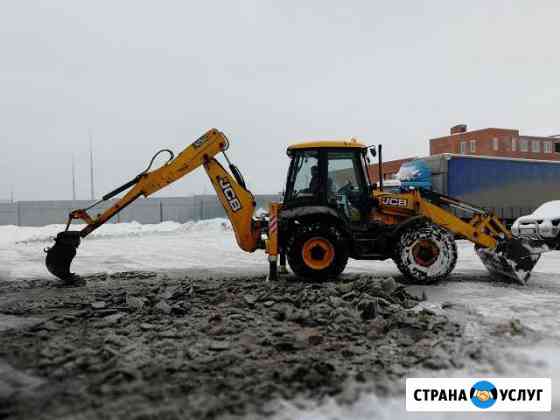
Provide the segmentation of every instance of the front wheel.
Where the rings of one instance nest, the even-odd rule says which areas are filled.
[[[310,278],[325,278],[338,276],[344,269],[348,260],[348,249],[347,244],[340,230],[334,226],[322,223],[317,223],[307,226],[299,227],[290,239],[287,249],[287,257],[288,263],[295,274],[301,277]]]
[[[457,248],[453,235],[446,230],[436,225],[426,222],[420,222],[409,227],[404,230],[397,241],[394,258],[395,263],[408,282],[419,284],[431,284],[444,279],[451,273],[457,263]]]

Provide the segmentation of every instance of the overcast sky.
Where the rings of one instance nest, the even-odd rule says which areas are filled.
[[[178,152],[211,127],[219,128],[231,138],[230,155],[245,175],[249,188],[256,193],[281,191],[287,167],[286,145],[300,140],[357,137],[367,144],[383,143],[386,159],[428,154],[427,138],[445,135],[451,125],[466,122],[470,128],[496,127],[519,128],[523,133],[547,135],[560,133],[560,1],[547,1],[322,1],[185,1],[59,1],[3,0],[0,5],[0,199],[9,197],[12,183],[17,200],[71,199],[71,154],[77,163],[78,198],[89,197],[88,128],[93,131],[97,193],[104,193],[140,172],[157,148],[168,147]],[[202,169],[159,194],[171,196],[211,192],[211,186]]]

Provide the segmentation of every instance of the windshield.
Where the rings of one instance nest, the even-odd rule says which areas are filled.
[[[291,173],[291,177],[289,180],[289,193],[287,197],[288,200],[292,200],[302,198],[312,198],[317,197],[321,190],[321,186],[319,170],[319,155],[317,151],[306,151],[298,154],[294,159]]]
[[[328,182],[329,190],[335,193],[345,191],[345,193],[352,192],[358,192],[363,188],[361,173],[359,172],[363,170],[363,162],[360,161],[360,156],[352,151],[328,151]]]

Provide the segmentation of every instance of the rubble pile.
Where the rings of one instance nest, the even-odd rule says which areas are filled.
[[[477,357],[477,347],[461,343],[462,329],[458,324],[419,306],[421,299],[410,294],[391,278],[380,278],[363,275],[347,276],[336,282],[305,282],[293,279],[267,283],[262,277],[171,277],[147,273],[122,273],[88,278],[87,287],[63,289],[42,285],[42,290],[30,289],[14,291],[12,296],[0,301],[0,314],[43,319],[25,328],[1,332],[0,360],[39,379],[32,390],[0,385],[0,416],[58,418],[79,412],[86,418],[112,417],[147,418],[153,416],[169,418],[209,418],[242,416],[248,413],[266,414],[275,400],[301,398],[319,399],[342,393],[349,381],[383,392],[383,383],[400,378],[416,368],[442,369],[461,366],[465,357]]]

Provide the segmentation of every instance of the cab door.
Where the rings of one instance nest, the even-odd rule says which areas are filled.
[[[289,170],[288,175],[284,204],[289,207],[324,204],[324,184],[323,167],[320,150],[299,150],[291,153],[292,158]]]
[[[325,152],[327,176],[326,181],[326,194],[327,202],[330,207],[335,208],[340,215],[350,223],[359,223],[363,222],[367,219],[368,207],[370,201],[368,198],[369,184],[364,173],[364,165],[361,150],[351,149],[328,149],[323,152]]]

